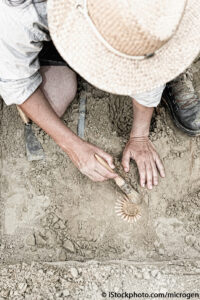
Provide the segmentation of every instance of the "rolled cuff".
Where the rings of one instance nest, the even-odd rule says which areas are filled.
[[[144,93],[134,94],[132,94],[131,97],[133,98],[140,104],[147,107],[154,107],[158,106],[161,100],[162,94],[164,89],[166,85],[164,85]]]
[[[24,103],[36,90],[42,82],[42,77],[39,71],[28,78],[17,80],[4,80],[0,79],[0,94],[3,99],[7,105],[11,105],[14,104],[19,105]]]

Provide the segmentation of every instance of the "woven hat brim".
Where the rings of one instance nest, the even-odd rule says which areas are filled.
[[[172,80],[186,69],[198,55],[200,51],[200,0],[188,0],[185,11],[178,29],[172,39],[163,46],[155,56],[144,60],[137,60],[130,58],[119,56],[108,49],[105,46],[97,37],[86,18],[76,0],[48,0],[48,19],[51,37],[57,49],[61,55],[73,69],[89,82],[100,89],[112,93],[122,95],[129,95],[149,91],[166,83]]]

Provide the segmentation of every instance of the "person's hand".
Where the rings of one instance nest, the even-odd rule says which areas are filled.
[[[73,145],[73,146],[68,154],[71,159],[76,166],[80,171],[82,173],[87,176],[93,181],[104,181],[113,178],[117,177],[118,175],[109,171],[99,163],[96,159],[94,155],[97,154],[105,160],[113,170],[115,167],[113,163],[113,159],[111,155],[108,154],[99,148],[95,146],[84,141],[80,140],[77,144]]]
[[[161,177],[165,177],[165,173],[163,165],[158,155],[154,146],[148,137],[132,137],[128,142],[125,148],[123,153],[122,164],[124,168],[125,172],[128,172],[130,167],[129,166],[131,158],[136,161],[137,166],[139,171],[140,179],[140,183],[143,188],[146,182],[148,189],[152,189],[152,186],[158,184],[158,173],[160,173]]]

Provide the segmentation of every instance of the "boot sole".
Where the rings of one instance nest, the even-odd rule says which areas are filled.
[[[185,127],[181,124],[176,116],[176,114],[174,113],[172,105],[170,103],[170,99],[165,95],[166,96],[162,96],[162,99],[164,103],[165,103],[169,110],[171,114],[173,120],[176,126],[185,133],[186,133],[190,136],[196,136],[200,135],[200,130],[195,130],[197,131],[191,130]],[[168,98],[168,100],[167,100],[164,98]]]

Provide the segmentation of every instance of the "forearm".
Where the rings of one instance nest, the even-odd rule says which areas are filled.
[[[132,128],[131,132],[130,137],[135,137],[148,136],[149,134],[150,125],[152,116],[154,109],[153,107],[146,107],[140,104],[135,100],[134,99],[132,100],[133,104],[133,115],[134,113]]]
[[[69,129],[65,125],[56,114],[40,89],[37,89],[33,95],[23,103],[20,107],[28,117],[32,120],[48,134],[52,137],[55,141],[65,152],[69,153],[74,144],[81,140]]]

